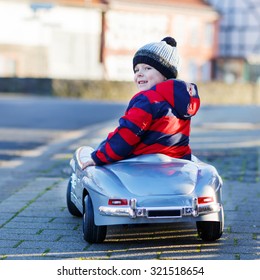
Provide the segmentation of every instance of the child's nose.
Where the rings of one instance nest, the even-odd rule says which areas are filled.
[[[143,74],[142,70],[139,70],[137,74],[139,75],[137,76],[143,76]]]

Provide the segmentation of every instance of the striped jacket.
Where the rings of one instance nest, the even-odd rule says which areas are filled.
[[[131,100],[125,113],[119,120],[119,125],[113,132],[109,133],[107,138],[91,155],[97,165],[101,165],[124,159],[130,157],[145,154],[161,153],[176,158],[191,159],[191,150],[189,145],[190,127],[190,119],[199,110],[200,102],[196,85],[175,79],[170,79],[158,84],[149,90],[137,93]]]

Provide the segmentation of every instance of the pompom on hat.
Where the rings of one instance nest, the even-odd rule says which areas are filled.
[[[159,42],[147,44],[140,48],[135,54],[133,60],[133,70],[137,64],[142,63],[147,64],[153,67],[161,73],[165,77],[168,79],[172,78],[176,78],[178,74],[180,66],[180,58],[178,54],[177,47],[177,43],[174,38],[170,37],[166,37]]]

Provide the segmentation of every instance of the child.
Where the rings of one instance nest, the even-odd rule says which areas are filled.
[[[190,119],[198,111],[200,104],[197,88],[195,84],[189,83],[176,79],[179,71],[179,57],[177,51],[177,43],[172,37],[166,37],[162,41],[148,44],[140,48],[135,54],[133,59],[134,81],[139,91],[131,100],[125,113],[119,120],[119,125],[114,131],[110,133],[105,141],[95,150],[84,159],[89,150],[82,147],[77,150],[77,158],[83,169],[91,165],[102,165],[125,159],[131,157],[146,154],[162,153],[171,157],[191,160],[191,150],[189,145],[190,127]]]

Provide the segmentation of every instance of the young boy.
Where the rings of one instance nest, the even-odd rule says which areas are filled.
[[[103,165],[138,155],[160,153],[176,158],[191,159],[191,150],[189,145],[190,127],[190,119],[198,111],[200,104],[197,88],[195,84],[189,83],[176,79],[179,71],[179,57],[177,51],[177,43],[172,37],[166,37],[162,41],[148,44],[140,48],[135,54],[133,59],[134,81],[139,91],[131,100],[125,113],[119,120],[119,126],[112,132],[108,136],[106,140],[100,144],[100,146],[89,154],[89,150],[84,147],[79,148],[76,152],[77,158],[83,170],[89,165]]]

